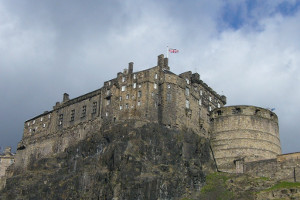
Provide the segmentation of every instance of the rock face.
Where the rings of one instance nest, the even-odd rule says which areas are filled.
[[[11,167],[10,171],[11,177],[7,179],[5,188],[0,194],[0,199],[121,199],[180,199],[198,193],[204,184],[206,173],[215,171],[215,164],[212,159],[208,140],[188,130],[180,131],[166,128],[154,123],[145,125],[137,128],[135,122],[124,122],[109,128],[103,128],[79,143],[66,149],[66,151],[50,157],[41,158],[36,160],[32,159],[26,171]]]

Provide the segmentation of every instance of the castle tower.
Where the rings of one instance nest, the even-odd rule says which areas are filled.
[[[219,170],[230,172],[242,172],[242,169],[238,169],[241,162],[245,162],[276,158],[277,155],[281,154],[281,149],[279,135],[278,119],[275,113],[274,113],[269,110],[252,106],[229,106],[216,109],[212,112],[212,126],[211,133],[212,131],[211,140],[214,154]]]

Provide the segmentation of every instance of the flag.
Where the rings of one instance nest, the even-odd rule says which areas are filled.
[[[180,51],[176,49],[169,49],[169,52],[172,53],[178,53]]]

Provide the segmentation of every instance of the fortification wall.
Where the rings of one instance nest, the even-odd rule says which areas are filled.
[[[266,160],[257,161],[245,163],[244,166],[244,173],[250,174],[254,176],[265,177],[275,178],[279,180],[282,180],[294,182],[295,181],[300,182],[300,153],[290,153],[292,154],[288,154],[278,155],[277,158]]]
[[[212,113],[212,129],[211,140],[215,158],[220,170],[230,172],[235,172],[236,169],[235,162],[241,160],[245,162],[276,158],[277,155],[281,154],[281,149],[279,137],[278,119],[276,114],[266,109],[252,106],[230,106],[214,110]]]

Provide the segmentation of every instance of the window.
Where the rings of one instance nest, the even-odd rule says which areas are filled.
[[[33,124],[35,124],[35,120],[34,119]]]
[[[40,121],[43,121],[43,117],[41,117]]]
[[[137,104],[139,106],[141,106],[141,102],[139,100]]]
[[[105,113],[106,117],[108,116],[108,112]]]
[[[134,105],[131,105],[131,108],[134,108]]]
[[[217,106],[219,109],[221,107],[220,103],[218,103]]]
[[[170,83],[169,85],[168,83],[167,88],[170,89],[171,87]]]
[[[75,110],[71,110],[71,117],[70,121],[74,121],[75,117]]]
[[[202,96],[203,95],[203,91],[201,89],[200,91],[200,95]]]
[[[120,110],[124,109],[123,108],[122,104],[121,106],[120,104]]]
[[[45,122],[43,125],[43,128],[47,127],[46,126]]]
[[[198,102],[201,107],[202,104],[202,99],[199,99],[199,102]]]
[[[63,114],[60,114],[59,117],[59,126],[62,126],[63,122]]]
[[[125,82],[126,78],[127,77],[122,77],[122,82]]]
[[[154,89],[157,89],[157,85],[158,84],[154,83]]]
[[[128,104],[129,103],[125,104],[125,108],[128,109],[129,108]]]
[[[27,126],[30,126],[30,122],[29,123],[28,121]]]
[[[210,95],[209,97],[209,101],[212,101],[212,97]]]
[[[111,81],[109,81],[108,83],[109,87],[111,85]]]
[[[209,111],[213,110],[212,109],[211,105],[210,107],[209,105]]]
[[[106,105],[110,105],[111,100],[109,99],[106,100]]]
[[[86,107],[85,104],[82,108],[82,116],[80,117],[85,117],[86,115]]]
[[[167,94],[167,101],[171,101],[171,94]]]
[[[133,83],[133,88],[136,88],[136,83]]]
[[[129,94],[127,94],[126,97],[126,99],[129,99]]]
[[[189,79],[186,79],[187,84],[189,84]]]
[[[92,113],[93,114],[95,114],[97,111],[97,102],[93,102]]]
[[[110,90],[108,89],[106,93],[108,95],[110,95]]]
[[[133,79],[136,79],[136,74],[133,74]]]
[[[155,79],[158,79],[158,74],[156,73],[155,75]]]
[[[190,109],[188,108],[190,108],[190,104],[189,100],[186,100],[186,108]]]
[[[31,132],[33,130],[31,129],[28,131]]]
[[[138,97],[140,98],[142,96],[142,92],[140,91],[138,91]]]
[[[121,91],[125,91],[126,90],[126,86],[122,86]]]
[[[141,84],[140,85],[139,83],[138,88],[141,88]]]
[[[121,97],[120,95],[119,100],[122,101],[122,96]]]
[[[185,93],[186,96],[189,96],[189,88],[186,88]]]
[[[50,113],[48,116],[49,120],[51,117]]]

